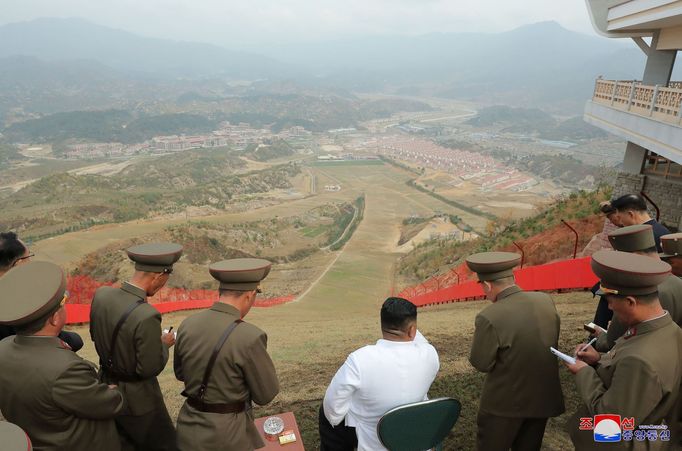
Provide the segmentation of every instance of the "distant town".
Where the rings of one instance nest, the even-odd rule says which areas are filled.
[[[310,132],[299,126],[292,127],[277,133],[272,133],[269,129],[257,128],[252,128],[249,124],[241,123],[233,125],[228,122],[223,122],[219,129],[205,135],[193,135],[189,136],[183,135],[158,136],[144,142],[127,145],[120,143],[101,143],[95,142],[71,144],[66,145],[67,150],[63,153],[65,158],[72,159],[114,158],[145,154],[176,152],[199,148],[211,148],[231,146],[237,149],[241,149],[252,143],[260,143],[269,139],[290,139],[294,137],[302,137],[311,136]]]

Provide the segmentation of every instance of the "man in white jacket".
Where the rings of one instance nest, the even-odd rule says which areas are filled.
[[[417,309],[413,304],[402,298],[391,297],[386,300],[381,309],[381,326],[383,338],[372,345],[365,346],[351,353],[332,380],[326,392],[320,412],[319,425],[322,451],[352,451],[356,446],[359,451],[385,450],[379,440],[376,429],[379,420],[388,410],[401,405],[426,400],[428,391],[439,369],[439,359],[436,351],[417,329]]]

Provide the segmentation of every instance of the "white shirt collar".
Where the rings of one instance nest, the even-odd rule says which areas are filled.
[[[661,318],[668,314],[668,312],[664,310],[664,313],[656,317],[645,320],[640,323],[643,323],[653,321]]]

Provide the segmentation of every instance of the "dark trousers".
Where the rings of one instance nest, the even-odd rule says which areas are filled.
[[[356,448],[358,444],[356,432],[354,427],[345,426],[343,422],[336,426],[332,426],[324,415],[323,406],[319,408],[319,424],[320,446],[320,451],[352,451]]]
[[[593,322],[606,330],[609,322],[612,320],[613,315],[613,311],[608,308],[608,303],[605,296],[600,296],[599,302],[597,308]]]
[[[176,451],[176,432],[166,408],[162,408],[143,415],[134,416],[126,415],[122,415],[115,418],[116,425],[121,441],[121,450],[126,451]]]
[[[507,451],[510,449],[514,451],[540,451],[545,428],[548,418],[517,418],[501,417],[485,413],[479,412],[477,419],[478,428],[477,437],[477,449],[480,451]]]

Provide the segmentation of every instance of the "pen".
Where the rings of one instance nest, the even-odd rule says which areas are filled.
[[[577,352],[583,352],[590,346],[594,343],[596,342],[597,338],[598,337],[594,337],[582,348]]]
[[[167,333],[169,333],[173,330],[173,326],[170,326]]]

